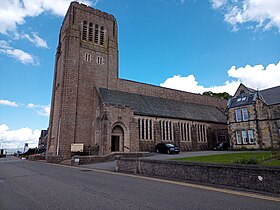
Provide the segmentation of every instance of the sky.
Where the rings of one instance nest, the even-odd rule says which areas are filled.
[[[103,11],[114,15],[118,22],[119,38],[119,77],[122,78],[200,94],[206,91],[219,92],[227,92],[233,95],[240,83],[252,88],[260,90],[280,85],[280,0],[82,0],[83,3]],[[25,142],[31,147],[37,147],[41,129],[48,129],[54,68],[55,55],[60,27],[70,2],[69,0],[0,0],[0,148],[5,148],[11,150],[22,150]]]

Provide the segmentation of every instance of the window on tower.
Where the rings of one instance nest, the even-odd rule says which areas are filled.
[[[93,24],[91,23],[89,23],[88,37],[88,41],[91,42],[93,42]]]
[[[88,26],[87,21],[85,21],[83,22],[82,33],[82,39],[83,41],[87,41],[87,32]]]
[[[105,37],[106,31],[104,27],[97,24],[91,23],[93,22],[83,21],[82,23],[81,40],[84,42],[82,43],[91,44],[102,46],[105,46],[106,41]]]
[[[105,27],[101,26],[100,31],[100,45],[102,45],[103,47],[104,43],[104,28]]]
[[[98,44],[99,40],[99,27],[96,23],[95,27],[95,31],[94,42],[96,44]]]

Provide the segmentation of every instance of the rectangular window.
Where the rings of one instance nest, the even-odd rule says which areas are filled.
[[[243,144],[247,144],[248,142],[247,134],[246,130],[242,130],[241,132],[242,134],[242,138]]]
[[[255,143],[254,142],[253,130],[248,130],[248,136],[250,145],[251,144]]]
[[[242,120],[241,110],[240,109],[236,109],[235,111],[236,119],[237,122],[243,121]]]
[[[225,142],[226,141],[226,137],[224,136],[218,136],[218,142]]]
[[[240,131],[236,131],[236,136],[237,144],[242,144],[241,139],[241,135]]]
[[[242,108],[242,111],[243,121],[248,121],[249,118],[248,113],[248,109],[246,108]]]

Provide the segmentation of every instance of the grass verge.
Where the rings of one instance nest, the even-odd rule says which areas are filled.
[[[272,161],[264,162],[271,159],[273,154],[269,151],[265,151],[263,152],[252,152],[240,153],[220,154],[216,155],[200,156],[195,157],[175,158],[171,160],[175,160],[193,162],[216,163],[221,164],[230,164],[246,162],[247,164],[251,162],[260,163],[262,163],[262,165],[273,166],[280,166],[280,161]],[[254,161],[249,161],[251,160],[256,160]]]

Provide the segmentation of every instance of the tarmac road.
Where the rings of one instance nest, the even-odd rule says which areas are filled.
[[[280,197],[270,197],[235,191],[226,191],[216,188],[216,190],[201,186],[146,177],[142,177],[101,170],[58,165],[41,162],[34,162],[26,160],[20,160],[12,158],[8,158],[0,161],[0,209],[6,210],[13,209],[116,209],[255,209],[279,209],[280,205]]]

